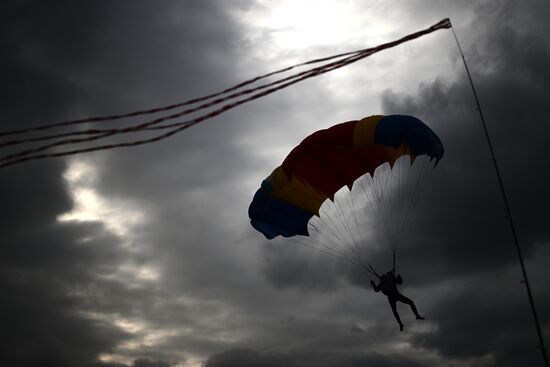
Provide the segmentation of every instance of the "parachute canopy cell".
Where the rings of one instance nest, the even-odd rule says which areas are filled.
[[[344,186],[351,188],[356,179],[366,174],[375,175],[376,168],[388,162],[391,167],[400,156],[409,155],[412,163],[417,156],[424,155],[435,161],[434,165],[442,158],[444,150],[440,139],[429,127],[416,117],[405,115],[374,115],[363,119],[345,122],[316,132],[305,138],[263,182],[255,194],[249,208],[249,217],[254,228],[264,234],[266,238],[272,239],[278,236],[290,237],[298,235],[308,236],[308,222],[315,215],[319,215],[319,209],[325,200],[334,198],[335,193]]]

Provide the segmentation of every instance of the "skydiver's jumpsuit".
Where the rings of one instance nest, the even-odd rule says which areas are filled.
[[[397,278],[392,270],[382,276],[378,285],[373,285],[375,292],[383,291],[381,292],[387,296],[390,305],[394,315],[401,328],[403,324],[397,311],[396,306],[397,301],[404,303],[409,305],[417,318],[421,317],[419,314],[413,301],[400,293],[397,288],[397,284],[402,284],[403,282],[402,277],[397,274]]]

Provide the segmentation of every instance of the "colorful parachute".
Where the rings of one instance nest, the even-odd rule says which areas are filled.
[[[355,204],[351,202],[350,207],[359,207],[367,211],[376,211],[385,223],[381,225],[389,227],[395,216],[391,211],[403,212],[406,208],[389,209],[383,201],[391,196],[387,191],[393,190],[392,181],[402,186],[401,179],[392,178],[397,173],[396,162],[402,156],[399,171],[410,170],[419,156],[424,156],[430,167],[435,167],[443,155],[444,149],[439,137],[426,125],[415,117],[403,115],[376,115],[359,120],[345,122],[313,133],[296,146],[279,166],[264,180],[254,196],[249,208],[249,216],[253,227],[265,235],[270,240],[280,235],[286,237],[310,235],[314,216],[320,217],[320,207],[329,199],[333,202],[338,191],[347,186],[350,193],[355,182],[362,177],[368,177],[363,189],[366,194],[373,193],[373,198],[370,206],[364,203]],[[350,221],[341,225],[342,229],[333,230],[336,234],[322,242],[338,241],[335,237],[351,238],[351,242],[356,242],[354,235],[342,235],[337,232],[352,231]],[[394,198],[392,202],[403,202],[408,211],[415,203],[407,204],[408,193],[403,193],[401,199]],[[337,243],[332,247],[338,250],[343,246]],[[327,223],[335,223],[331,218]]]

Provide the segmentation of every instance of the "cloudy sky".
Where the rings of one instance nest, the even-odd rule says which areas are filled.
[[[543,366],[535,328],[498,184],[464,68],[451,31],[443,30],[239,107],[163,141],[139,147],[29,162],[0,169],[0,326],[1,364],[8,366],[183,367],[284,366]],[[4,2],[0,14],[2,131],[92,116],[121,113],[164,105],[219,91],[242,80],[313,58],[378,45],[450,18],[464,49],[481,100],[508,195],[547,346],[550,339],[549,243],[547,147],[550,65],[550,5],[544,1],[456,1],[446,0],[284,1],[14,1]],[[385,298],[369,289],[369,278],[341,263],[289,240],[268,241],[249,225],[248,206],[257,188],[292,148],[313,131],[374,114],[412,114],[422,119],[441,137],[446,151],[415,210],[414,224],[398,253],[398,269],[404,278],[403,293],[414,299],[426,321],[418,322],[404,305],[398,306],[406,329],[400,332]],[[391,264],[391,251],[382,245],[372,245],[370,263],[382,270]]]

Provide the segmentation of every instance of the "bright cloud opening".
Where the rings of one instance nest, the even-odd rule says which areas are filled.
[[[93,164],[79,160],[73,160],[69,165],[64,175],[69,191],[73,198],[74,206],[70,212],[62,214],[58,218],[59,222],[76,221],[101,221],[106,227],[106,228],[122,238],[127,238],[130,234],[132,228],[144,221],[144,214],[130,203],[121,200],[111,199],[106,199],[96,190],[95,186],[97,179],[97,171]]]
[[[379,5],[379,1],[371,1],[367,4],[374,10],[366,15],[364,10],[365,2],[335,0],[325,1],[297,1],[287,0],[279,1],[266,0],[258,2],[259,6],[254,12],[239,14],[239,18],[247,25],[251,27],[268,31],[269,37],[276,47],[280,49],[300,49],[315,46],[340,45],[344,39],[348,43],[357,39],[362,39],[364,43],[366,35],[368,41],[375,41],[390,30],[391,23],[386,22],[381,19],[369,16],[376,13],[376,9]]]

